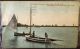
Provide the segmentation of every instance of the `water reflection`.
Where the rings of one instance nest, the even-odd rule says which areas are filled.
[[[17,41],[18,37],[16,35],[13,39],[9,40],[9,44],[12,45],[13,48],[17,46]]]
[[[51,48],[48,46],[51,46],[51,44],[45,44],[45,48]]]

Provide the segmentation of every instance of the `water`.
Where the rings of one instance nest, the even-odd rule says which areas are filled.
[[[31,42],[24,40],[27,39],[23,36],[19,37],[14,37],[14,32],[8,28],[5,28],[4,26],[3,31],[3,40],[2,44],[4,48],[76,48],[77,47],[78,33],[78,28],[76,27],[39,27],[41,28],[32,27],[32,31],[36,31],[35,32],[36,35],[42,37],[46,37],[44,35],[46,31],[48,34],[49,38],[55,39],[59,39],[64,41],[54,41],[50,44],[42,44],[44,43],[40,44],[42,43],[37,43]],[[21,33],[24,31],[24,32],[28,33],[29,32],[29,28],[23,27],[18,27],[17,31]]]

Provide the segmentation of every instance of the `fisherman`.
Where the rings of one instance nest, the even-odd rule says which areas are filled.
[[[35,31],[33,31],[33,33],[32,37],[35,37]]]
[[[30,32],[30,37],[32,37],[32,35],[30,31],[29,34]]]
[[[48,36],[46,32],[45,33],[45,42],[49,41],[48,40]]]
[[[26,34],[24,32],[23,30],[23,34]]]

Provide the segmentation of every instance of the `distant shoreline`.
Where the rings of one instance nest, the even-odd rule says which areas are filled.
[[[77,26],[17,26],[20,27],[79,27]],[[1,27],[5,27],[7,26],[3,26]]]
[[[33,27],[79,27],[77,26],[30,26]],[[28,27],[30,27],[29,25]]]

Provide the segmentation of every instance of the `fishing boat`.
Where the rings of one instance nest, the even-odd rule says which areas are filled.
[[[17,32],[18,28],[17,30],[18,26],[17,28],[17,20],[15,14],[13,14],[13,16],[9,23],[7,27],[8,27],[14,31],[14,36],[21,36],[30,35],[30,33],[23,33],[25,32],[21,33]]]
[[[16,33],[15,31],[14,36],[20,36],[31,35],[28,33],[23,33],[25,32],[21,33]]]
[[[45,38],[41,37],[35,36],[35,32],[34,30],[32,34],[29,35],[31,36],[26,37],[26,40],[31,42],[44,43],[51,43],[51,41],[63,41],[61,40],[60,40],[48,38],[48,35],[45,31]],[[31,28],[32,16],[32,8],[30,6],[30,32],[31,34],[31,30],[32,26]]]
[[[53,41],[63,41],[58,39],[53,39],[46,37],[48,38],[44,37],[46,38],[40,37],[26,37],[26,40],[31,42],[42,43],[48,43],[48,44],[52,42]]]
[[[50,39],[46,41],[45,42],[45,38],[37,37],[31,38],[33,37],[26,37],[27,42],[28,41],[40,43],[51,43],[52,40]]]
[[[41,37],[37,37],[31,38],[33,37],[26,37],[26,40],[31,42],[42,43],[51,43],[53,41],[61,41],[63,40],[51,39],[49,38],[46,42],[46,39]]]

